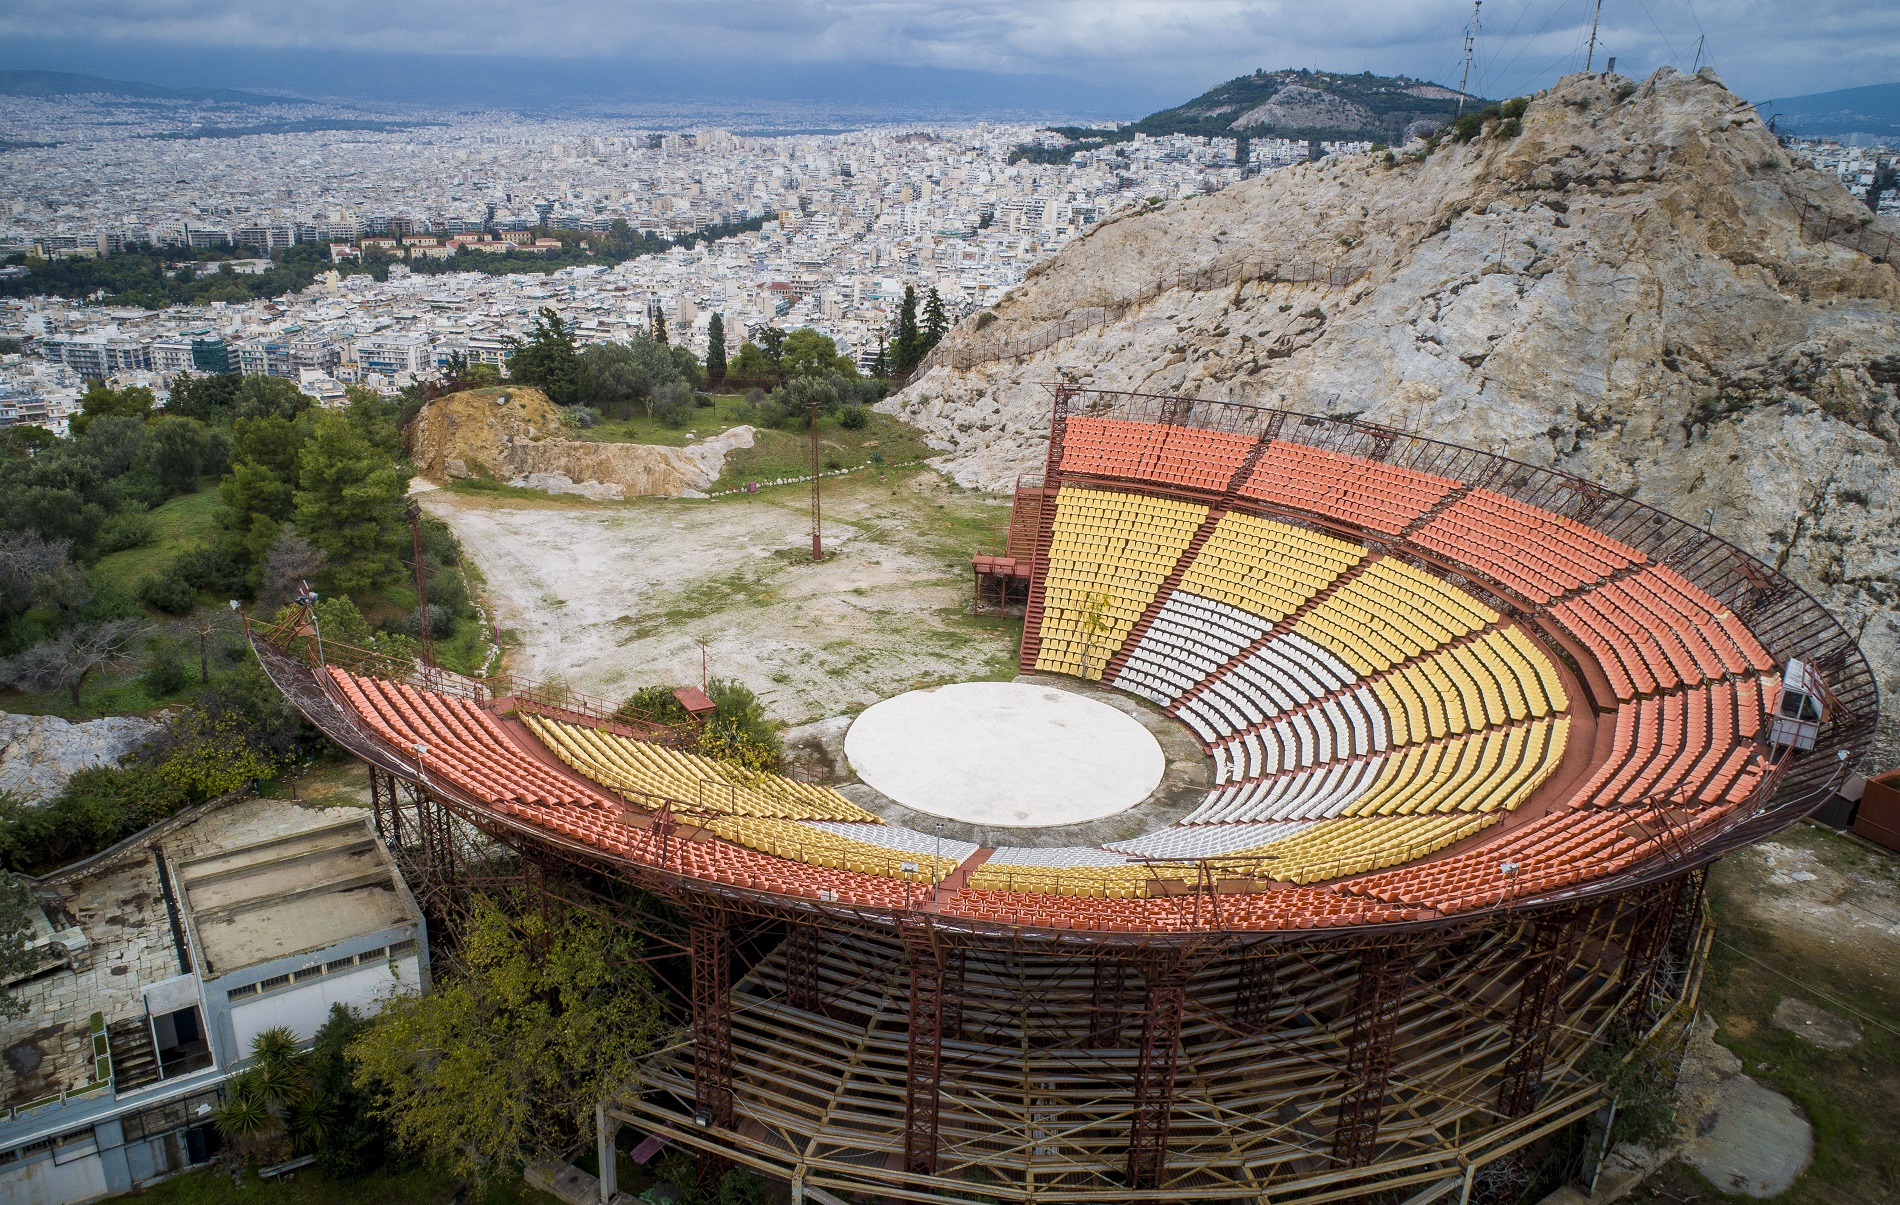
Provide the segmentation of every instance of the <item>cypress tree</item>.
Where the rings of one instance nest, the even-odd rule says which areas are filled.
[[[664,344],[668,343],[668,338],[663,306],[656,306],[652,312],[653,338],[659,343]]]
[[[713,312],[709,320],[708,331],[708,348],[705,360],[705,369],[708,379],[712,381],[723,380],[728,370],[723,317],[720,312]]]
[[[923,334],[920,346],[919,359],[937,345],[948,329],[948,322],[943,302],[936,289],[932,287],[929,292],[925,307]]]
[[[888,345],[885,340],[880,339],[877,351],[870,367],[872,377],[882,380],[890,378],[890,361]]]
[[[917,298],[914,286],[906,285],[901,306],[897,327],[891,350],[892,369],[895,375],[901,376],[908,375],[916,366],[922,355],[917,317]]]

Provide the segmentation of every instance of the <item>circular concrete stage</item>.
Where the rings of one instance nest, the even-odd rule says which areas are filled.
[[[1140,803],[1158,786],[1167,761],[1154,736],[1138,721],[1108,705],[1076,694],[1033,683],[971,682],[909,692],[877,703],[858,716],[845,736],[845,755],[860,780],[897,802],[920,812],[975,824],[1022,827],[1065,825],[1112,815]]]

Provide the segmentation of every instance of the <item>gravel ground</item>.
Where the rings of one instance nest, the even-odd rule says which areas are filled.
[[[510,670],[616,700],[646,684],[698,682],[704,643],[712,675],[736,678],[755,689],[775,717],[794,724],[851,712],[917,685],[1011,676],[1021,621],[970,616],[969,553],[1008,517],[1008,498],[960,489],[928,470],[893,473],[888,484],[868,474],[827,481],[824,495],[826,562],[809,561],[809,493],[798,487],[771,488],[753,496],[707,501],[651,499],[595,504],[472,495],[437,489],[420,496],[424,506],[451,525],[486,579],[486,600],[504,632]]]

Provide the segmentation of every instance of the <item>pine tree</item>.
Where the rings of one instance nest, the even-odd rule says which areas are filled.
[[[705,360],[705,369],[708,379],[712,381],[723,380],[728,371],[723,318],[721,312],[713,312],[709,320],[708,329],[708,348]]]
[[[544,306],[539,312],[528,342],[519,345],[508,362],[509,376],[515,381],[539,387],[556,406],[565,406],[581,401],[581,373],[573,331],[555,310]]]
[[[916,366],[922,355],[917,317],[917,298],[914,286],[907,285],[904,292],[896,332],[892,341],[891,356],[893,374],[899,376],[907,376]]]
[[[932,287],[929,292],[925,307],[924,325],[920,347],[919,359],[937,345],[948,329],[948,321],[943,302],[936,289]]]

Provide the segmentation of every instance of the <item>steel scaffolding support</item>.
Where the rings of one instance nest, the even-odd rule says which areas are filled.
[[[909,967],[909,986],[904,1128],[905,1168],[915,1174],[934,1175],[937,1169],[942,1049],[947,972],[945,952],[933,938],[927,918],[919,917],[904,926]]]
[[[1119,1046],[1127,1010],[1127,991],[1128,967],[1124,960],[1112,956],[1095,958],[1093,967],[1091,1002],[1087,1047],[1091,1049],[1112,1049]]]
[[[786,972],[785,999],[790,1006],[805,1012],[818,1012],[820,1005],[818,970],[821,953],[819,931],[816,927],[794,921],[790,924],[786,944]]]
[[[1390,945],[1369,945],[1360,956],[1358,979],[1354,993],[1354,1022],[1346,1054],[1346,1089],[1338,1105],[1332,1155],[1337,1164],[1348,1167],[1363,1167],[1372,1160],[1380,1128],[1399,1012],[1402,1005],[1407,973],[1400,949]]]
[[[1271,956],[1264,954],[1251,954],[1240,961],[1233,1012],[1233,1023],[1235,1030],[1242,1034],[1251,1035],[1264,1031],[1274,1000],[1274,964]]]
[[[1571,964],[1581,940],[1586,915],[1575,911],[1540,918],[1534,925],[1530,947],[1525,956],[1526,972],[1520,985],[1511,1028],[1511,1047],[1499,1091],[1498,1110],[1506,1118],[1525,1116],[1536,1103],[1549,1050],[1552,1028],[1556,1023]]]
[[[1172,1117],[1187,981],[1186,967],[1179,951],[1149,960],[1142,968],[1146,987],[1142,1025],[1142,1042],[1135,1082],[1128,1158],[1127,1179],[1130,1189],[1159,1189],[1165,1184],[1170,1122]]]
[[[1656,885],[1646,893],[1631,933],[1624,968],[1623,983],[1636,987],[1632,1022],[1638,1029],[1646,1026],[1650,1019],[1650,999],[1658,966],[1679,912],[1687,880],[1685,875]]]
[[[694,918],[689,929],[692,990],[692,1048],[694,1085],[695,1125],[729,1132],[733,1127],[733,1061],[730,998],[730,956],[728,919],[721,913],[709,912]],[[724,1171],[723,1159],[707,1156],[698,1161],[702,1192]]]

